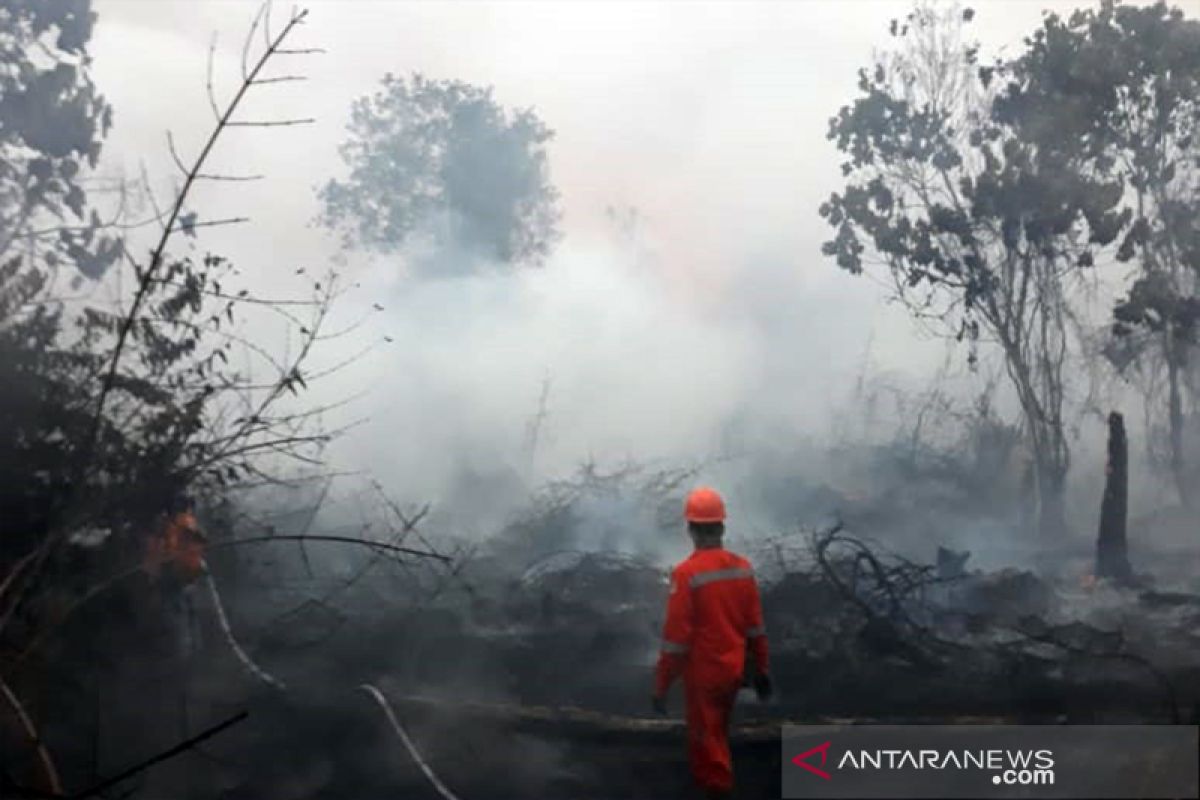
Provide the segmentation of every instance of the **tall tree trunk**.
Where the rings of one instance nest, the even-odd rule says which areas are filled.
[[[1168,329],[1166,335],[1166,357],[1168,376],[1168,411],[1170,447],[1170,461],[1172,473],[1181,503],[1185,507],[1191,507],[1191,496],[1185,471],[1183,451],[1183,422],[1181,380],[1182,354],[1172,332]]]
[[[1038,535],[1044,540],[1058,539],[1065,536],[1067,530],[1065,502],[1066,470],[1064,466],[1049,459],[1045,459],[1039,468],[1038,483]]]
[[[1105,490],[1102,501],[1095,570],[1096,576],[1127,582],[1133,575],[1128,559],[1126,530],[1127,526],[1128,460],[1127,440],[1122,415],[1113,411],[1109,416],[1108,453]]]
[[[1033,484],[1035,491],[1037,518],[1037,534],[1042,541],[1048,542],[1063,538],[1067,532],[1065,493],[1068,464],[1065,451],[1052,425],[1039,415],[1027,411],[1027,421],[1030,431],[1030,442],[1033,458]]]
[[[1037,480],[1038,470],[1034,458],[1027,454],[1023,458],[1020,486],[1020,526],[1023,531],[1030,531],[1035,530],[1038,523],[1038,495]]]
[[[1039,385],[1022,349],[1010,339],[1002,338],[1007,369],[1020,403],[1032,456],[1033,472],[1033,485],[1036,493],[1037,533],[1041,539],[1048,541],[1066,536],[1067,528],[1064,497],[1069,460],[1069,450],[1061,428],[1061,392],[1054,380],[1057,374],[1052,365],[1041,373],[1046,379],[1043,393],[1039,393]],[[1043,359],[1043,368],[1048,363]]]

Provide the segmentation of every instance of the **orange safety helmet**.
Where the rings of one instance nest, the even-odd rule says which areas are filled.
[[[694,523],[715,523],[724,522],[726,515],[725,506],[720,494],[710,487],[698,487],[689,493],[686,500],[684,514],[686,521]]]

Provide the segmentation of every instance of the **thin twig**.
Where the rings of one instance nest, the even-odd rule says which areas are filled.
[[[189,170],[184,164],[176,148],[172,132],[168,128],[166,135],[169,152],[175,164],[184,176],[188,175]]]
[[[327,497],[333,482],[333,478],[329,478],[325,483],[304,525],[301,529],[299,535],[308,535],[315,520]],[[303,563],[309,578],[314,576],[307,549],[304,542],[300,542],[300,547]]]
[[[425,551],[359,538],[329,535],[271,535],[218,541],[210,543],[209,549],[258,543],[286,541],[319,541],[352,544],[446,562],[451,562],[451,557],[435,552]]]
[[[245,719],[249,716],[249,711],[242,711],[232,717],[207,729],[200,733],[155,756],[129,768],[81,792],[71,796],[71,800],[81,800],[85,798],[99,795],[108,789],[129,778],[194,747],[204,741],[213,737]]]
[[[241,60],[241,68],[244,81],[249,84],[253,77],[249,72],[249,54],[254,35],[270,5],[270,0],[265,0],[259,7],[258,11],[253,19],[244,41],[243,46]],[[270,50],[269,44],[266,50]]]
[[[315,118],[294,118],[296,119],[257,121],[235,121],[226,123],[228,127],[274,127],[289,126],[307,124],[315,122]]]
[[[206,92],[210,107],[215,121],[219,122],[222,116],[216,98],[214,89],[213,74],[214,57],[217,39],[217,34],[214,32],[210,40],[206,70]]]
[[[36,557],[38,550],[36,548],[20,559],[16,563],[5,578],[3,582],[0,582],[0,598],[2,598],[9,587],[16,579],[24,568]]]
[[[228,225],[245,223],[251,220],[247,217],[236,217],[213,220],[192,222],[185,224],[181,223],[171,230],[174,232],[185,232],[189,233],[198,228],[223,226]]]
[[[310,78],[306,76],[294,75],[284,75],[275,77],[258,79],[254,81],[254,85],[264,85],[277,83],[306,81]]]
[[[260,174],[241,176],[204,173],[195,175],[197,180],[223,181],[234,182],[243,182],[262,180],[265,176]]]
[[[263,43],[264,47],[269,47],[271,39],[271,20],[272,0],[267,0],[263,3],[264,15],[262,28],[263,38]]]
[[[23,706],[5,681],[0,677],[0,690],[17,716],[29,739],[35,746],[48,784],[52,793],[59,795],[63,795],[63,789],[57,770],[48,750]]]
[[[320,300],[290,300],[263,298],[251,294],[237,295],[219,292],[207,289],[200,289],[199,293],[205,296],[230,300],[240,303],[254,304],[272,306],[306,306],[311,307],[320,305]],[[180,282],[166,279],[155,279],[161,284],[183,288],[184,284]],[[300,324],[299,320],[292,318],[293,322]]]
[[[191,188],[217,142],[257,75],[306,12],[301,12],[292,18],[272,44],[260,57],[215,125],[178,194],[158,242],[151,255],[150,261],[144,270],[130,308],[122,320],[105,379],[102,385],[87,439],[77,462],[83,467],[90,464],[98,438],[105,408],[115,382],[117,371],[137,315],[149,292],[151,281],[162,263],[168,241],[173,233]],[[261,17],[261,10],[254,23]]]

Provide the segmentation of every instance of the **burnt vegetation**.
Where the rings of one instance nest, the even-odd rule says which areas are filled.
[[[352,424],[337,376],[360,355],[342,345],[364,323],[333,324],[353,282],[318,264],[239,264],[202,246],[207,228],[256,225],[250,213],[207,216],[196,187],[215,186],[234,208],[242,184],[271,177],[214,167],[229,135],[302,136],[311,118],[259,116],[264,92],[302,92],[306,70],[330,68],[304,13],[262,6],[249,24],[234,85],[215,79],[215,42],[203,80],[211,116],[208,130],[166,134],[174,188],[163,198],[149,178],[104,177],[99,158],[115,112],[93,81],[88,46],[97,19],[89,2],[0,1],[0,786],[0,797],[290,798],[295,797],[674,797],[686,783],[680,722],[647,718],[645,706],[682,495],[698,476],[722,464],[595,463],[536,488],[501,482],[496,494],[518,494],[484,533],[463,531],[433,503],[399,501],[376,479],[339,468],[328,446]],[[961,345],[985,386],[965,403],[938,380],[914,392],[865,373],[830,446],[809,452],[728,453],[765,511],[730,541],[757,566],[779,697],[739,708],[733,742],[745,796],[777,796],[778,726],[788,720],[1196,722],[1200,719],[1200,615],[1195,508],[1200,479],[1200,373],[1194,353],[1200,309],[1200,24],[1165,3],[1137,7],[1106,1],[1065,16],[1049,14],[1010,57],[988,61],[970,35],[972,9],[924,2],[890,26],[891,47],[859,74],[855,97],[828,122],[844,183],[819,209],[832,234],[821,250],[840,269],[882,277],[919,323]],[[399,257],[417,275],[546,265],[563,234],[546,148],[554,134],[532,109],[505,109],[486,87],[395,74],[353,105],[341,157],[347,173],[320,182],[318,219],[344,250]],[[555,413],[547,375],[516,461],[532,466]],[[1152,515],[1131,517],[1132,474],[1142,467],[1173,493]],[[1103,271],[1122,276],[1118,301],[1089,318],[1091,291]],[[1137,409],[1104,408],[1097,371],[1135,393]],[[262,296],[248,271],[298,283],[298,294]],[[1069,478],[1091,469],[1087,511],[1070,508]],[[181,545],[169,532],[189,509],[201,523]],[[287,331],[283,348],[256,334],[264,323]],[[1090,439],[1102,465],[1077,456]]]

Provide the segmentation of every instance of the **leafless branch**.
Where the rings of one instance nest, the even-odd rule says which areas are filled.
[[[270,6],[270,0],[265,0],[260,6],[249,28],[243,44],[241,60],[241,69],[244,82],[249,86],[254,76],[250,74],[249,67],[249,55],[253,40],[255,34]],[[269,44],[266,49],[270,52]]]
[[[168,145],[168,149],[176,166],[185,177],[188,173],[188,169],[184,164],[177,151],[172,133],[168,128],[166,135]]]
[[[137,279],[137,285],[129,306],[121,308],[121,319],[90,418],[79,452],[73,461],[69,484],[73,486],[83,485],[86,471],[92,468],[102,430],[105,426],[106,411],[118,378],[121,363],[135,326],[165,257],[167,246],[173,234],[188,227],[180,224],[185,204],[196,181],[220,137],[263,68],[307,13],[302,10],[292,16],[288,23],[259,57],[218,119],[176,194],[170,212],[165,216],[162,231],[146,265],[140,269],[131,257]],[[28,571],[36,577],[80,513],[80,508],[66,502],[53,524],[52,533],[46,537]],[[0,616],[0,630],[4,629],[21,600],[19,596]],[[218,220],[208,224],[224,224],[232,221]],[[143,179],[149,189],[143,164]]]
[[[315,534],[305,535],[273,535],[224,540],[210,543],[209,549],[213,549],[251,544],[286,541],[327,542],[350,544],[422,558],[426,558],[448,563],[453,559],[440,553],[415,549],[367,539],[343,536]]]
[[[262,27],[263,43],[263,47],[269,47],[271,40],[271,22],[272,0],[264,0],[263,6],[264,12],[264,19]]]
[[[30,742],[35,745],[47,783],[52,793],[58,795],[63,795],[63,787],[53,760],[43,741],[37,732],[32,720],[21,703],[5,681],[0,677],[0,692],[5,698],[20,722]]]
[[[223,181],[236,182],[244,182],[260,180],[266,177],[260,174],[241,176],[204,173],[196,176],[197,180]]]
[[[223,131],[230,123],[231,118],[262,68],[306,12],[302,12],[293,18],[268,48],[262,54],[251,71],[246,74],[241,86],[215,125],[178,194],[158,243],[152,252],[150,261],[144,270],[132,303],[121,325],[111,359],[107,377],[101,389],[89,435],[85,443],[83,464],[90,462],[100,427],[100,423],[129,334],[150,287],[150,279],[154,277],[163,259],[168,241],[176,226],[191,188]],[[255,19],[255,27],[262,15],[261,10]]]
[[[13,583],[28,564],[34,560],[39,550],[35,549],[17,561],[2,582],[0,582],[0,598],[3,598],[4,594]]]
[[[295,119],[256,121],[235,121],[226,123],[228,127],[282,127],[307,124],[315,122],[315,118],[297,118]]]
[[[214,32],[210,40],[210,45],[208,51],[206,70],[206,95],[215,121],[219,122],[222,116],[218,102],[215,95],[213,76],[213,72],[217,34]]]
[[[185,740],[165,751],[139,763],[77,794],[71,796],[71,800],[81,800],[85,798],[99,796],[109,789],[129,778],[178,755],[213,737],[236,724],[246,719],[249,715],[247,711],[243,711]]]
[[[250,221],[248,217],[234,217],[214,220],[191,222],[187,224],[181,223],[172,228],[170,232],[189,232],[197,228],[221,226],[244,223]]]
[[[234,302],[270,306],[301,306],[310,307],[319,305],[320,301],[316,300],[290,300],[267,298],[262,298],[248,293],[244,294],[231,294],[210,290],[201,290],[201,295],[217,298],[230,300]],[[162,279],[158,279],[160,284],[182,287],[179,282]]]
[[[277,83],[291,82],[308,81],[308,76],[292,75],[284,75],[275,77],[258,79],[254,81],[254,85],[265,85]]]

